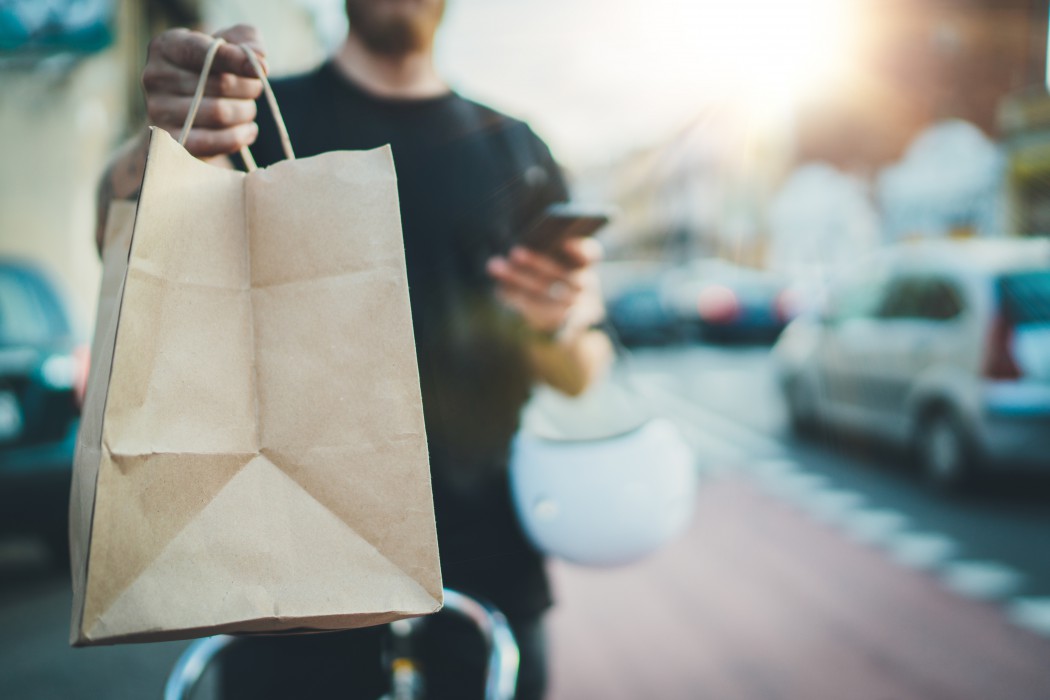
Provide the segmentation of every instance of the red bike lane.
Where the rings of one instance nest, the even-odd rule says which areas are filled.
[[[552,671],[550,700],[698,700],[1050,700],[1050,642],[1010,623],[999,606],[965,598],[945,588],[934,575],[897,565],[878,549],[857,543],[765,492],[747,478],[733,477],[707,482],[699,497],[696,519],[686,535],[645,562],[619,569],[596,570],[555,563],[553,570],[558,604],[551,616]]]

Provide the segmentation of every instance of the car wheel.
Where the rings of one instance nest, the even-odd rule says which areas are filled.
[[[819,424],[819,418],[815,393],[808,383],[801,378],[797,378],[788,385],[786,395],[788,416],[791,430],[798,435],[809,436],[814,434]]]
[[[915,446],[920,467],[924,476],[930,484],[937,488],[948,491],[958,491],[970,484],[973,479],[976,460],[975,450],[958,419],[948,411],[940,409],[920,420]]]

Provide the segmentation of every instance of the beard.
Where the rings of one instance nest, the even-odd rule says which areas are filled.
[[[358,36],[368,49],[378,54],[397,56],[420,51],[430,46],[444,12],[445,0],[345,0],[345,6],[350,25],[350,31]]]

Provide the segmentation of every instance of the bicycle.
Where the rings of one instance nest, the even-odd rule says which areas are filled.
[[[513,700],[517,681],[520,650],[504,615],[492,605],[450,589],[444,589],[444,607],[437,614],[455,613],[472,623],[481,634],[488,652],[488,659],[485,682],[485,700]],[[420,680],[419,667],[412,654],[412,639],[426,622],[426,617],[395,621],[389,625],[392,639],[391,652],[388,664],[391,676],[391,690],[379,700],[424,700],[425,691]],[[237,643],[238,637],[230,635],[218,635],[196,640],[180,656],[168,677],[163,694],[164,700],[189,700],[208,667],[219,659],[223,651]]]

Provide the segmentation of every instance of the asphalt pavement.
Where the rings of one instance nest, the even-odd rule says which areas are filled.
[[[889,548],[925,540],[927,558],[914,553],[914,564],[928,569],[985,568],[988,574],[969,577],[987,579],[987,589],[972,584],[972,595],[1001,599],[1050,600],[1050,461],[1045,478],[987,478],[974,493],[952,497],[927,488],[905,455],[851,438],[799,439],[791,434],[775,382],[768,348],[760,346],[722,347],[698,346],[634,352],[632,362],[639,387],[652,398],[653,406],[673,417],[697,447],[703,468],[733,467],[822,518],[836,520],[843,530],[875,528],[881,519],[883,531],[869,533]]]
[[[0,547],[0,697],[4,700],[145,700],[160,699],[166,675],[186,642],[73,649],[68,643],[72,596],[68,575],[56,570],[43,548],[31,541],[7,540]]]
[[[765,348],[680,347],[636,352],[632,360],[635,390],[676,421],[696,448],[703,477],[695,522],[686,536],[648,560],[619,570],[588,570],[553,564],[559,604],[552,616],[552,700],[714,699],[857,700],[1050,700],[1050,491],[1044,482],[1004,483],[967,499],[951,499],[928,492],[899,457],[852,444],[797,441],[787,432]],[[185,642],[72,650],[68,647],[69,585],[33,542],[0,538],[0,700],[159,698],[166,674]]]

